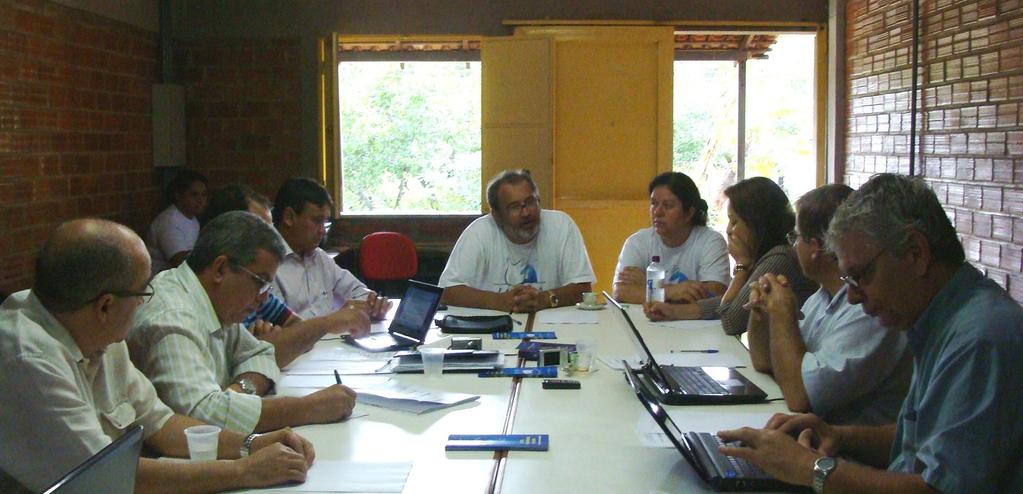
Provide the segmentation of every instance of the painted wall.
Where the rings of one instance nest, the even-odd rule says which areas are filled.
[[[1009,291],[1015,300],[1023,302],[1023,84],[1023,5],[1020,1],[962,0],[942,2],[921,1],[920,83],[922,88],[918,117],[919,141],[916,174],[922,175],[939,196],[962,239],[968,260]],[[846,179],[855,188],[876,172],[909,173],[911,3],[907,0],[883,2],[857,0],[847,3],[848,121]]]

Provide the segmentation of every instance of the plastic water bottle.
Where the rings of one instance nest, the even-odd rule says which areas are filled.
[[[660,256],[652,256],[652,260],[646,271],[646,284],[647,282],[646,299],[647,302],[664,302],[664,293],[663,284],[665,277],[665,272],[662,266],[659,264]]]

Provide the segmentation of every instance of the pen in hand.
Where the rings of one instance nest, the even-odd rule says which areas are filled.
[[[336,379],[336,383],[339,385],[343,384],[339,373],[335,368],[334,372],[334,375]]]

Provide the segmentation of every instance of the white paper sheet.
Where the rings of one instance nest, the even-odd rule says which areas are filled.
[[[401,493],[412,467],[412,462],[377,463],[369,462],[335,461],[317,460],[307,472],[306,481],[301,484],[288,485],[266,489],[267,492],[281,492],[382,493]]]
[[[401,411],[420,414],[449,407],[479,399],[479,395],[435,391],[411,386],[394,381],[389,381],[375,386],[360,389],[356,399],[358,403],[376,406]]]
[[[545,310],[537,313],[537,318],[535,324],[597,324],[599,321],[599,315],[594,311],[572,310]]]
[[[305,388],[322,389],[330,386],[336,383],[336,379],[332,374],[328,375],[295,375],[290,374],[282,376],[278,384],[279,386],[290,388]],[[343,383],[347,386],[357,390],[381,384],[391,379],[390,375],[374,376],[353,376],[347,375],[343,377]]]

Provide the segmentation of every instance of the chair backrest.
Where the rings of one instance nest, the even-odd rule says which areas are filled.
[[[359,270],[362,277],[368,280],[390,281],[395,280],[407,280],[415,276],[418,270],[418,258],[415,246],[411,239],[405,235],[397,232],[375,232],[364,237],[359,247]]]

